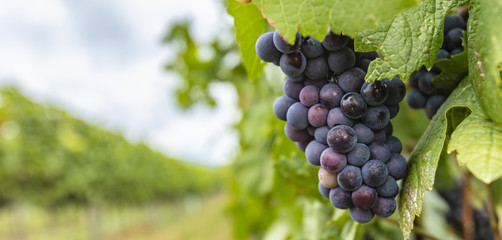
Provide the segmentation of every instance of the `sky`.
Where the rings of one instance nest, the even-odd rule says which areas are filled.
[[[178,107],[173,92],[181,80],[175,74],[164,71],[163,66],[174,57],[174,48],[161,44],[162,38],[172,24],[182,19],[192,19],[195,39],[201,42],[210,40],[232,21],[219,0],[148,0],[140,1],[118,0],[18,0],[3,2],[0,11],[0,85],[15,85],[27,96],[38,102],[53,104],[88,122],[122,134],[133,142],[146,142],[155,149],[174,157],[207,165],[222,165],[230,162],[238,145],[238,135],[230,126],[239,119],[236,93],[231,86],[221,83],[212,85],[210,89],[217,101],[217,107],[212,109],[200,104],[185,112]]]

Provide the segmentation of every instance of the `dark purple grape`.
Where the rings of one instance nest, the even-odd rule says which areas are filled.
[[[300,142],[305,142],[311,139],[311,137],[307,130],[305,129],[300,130],[296,129],[293,127],[288,123],[286,123],[285,128],[285,133],[288,138],[293,141]]]
[[[320,157],[320,161],[322,168],[323,168],[327,171],[333,173],[337,173],[341,171],[347,164],[347,158],[345,154],[341,154],[336,152],[332,149],[330,148],[326,148],[322,153]]]
[[[303,89],[304,85],[302,82],[296,82],[288,78],[285,82],[283,86],[283,90],[285,94],[285,95],[298,101],[299,101],[299,95],[301,90]]]
[[[412,108],[417,109],[422,108],[425,106],[427,99],[427,98],[423,93],[416,89],[411,89],[408,93],[406,100],[407,104]]]
[[[351,68],[355,65],[355,57],[354,52],[350,49],[345,47],[335,52],[331,52],[328,56],[328,63],[329,67],[335,74],[339,74]]]
[[[433,93],[436,88],[435,87],[432,82],[432,79],[438,74],[431,72],[424,72],[419,79],[418,84],[418,86],[420,90],[423,94],[429,95]]]
[[[354,166],[361,167],[368,161],[370,157],[370,153],[369,149],[366,145],[361,143],[357,143],[353,150],[347,153],[347,159],[348,163]]]
[[[324,126],[316,128],[314,134],[315,140],[319,142],[327,145],[327,135],[330,129],[328,126]]]
[[[311,85],[307,85],[301,90],[299,95],[300,99],[300,101],[304,106],[309,107],[319,103],[319,88],[315,86]]]
[[[418,85],[419,79],[422,75],[423,74],[428,71],[424,68],[426,67],[422,67],[420,70],[413,72],[410,76],[408,83],[413,89],[418,89]]]
[[[367,59],[363,59],[365,58],[358,60],[357,59],[355,66],[361,69],[366,72],[367,72],[370,64],[371,64],[371,60]]]
[[[380,217],[384,218],[389,217],[395,212],[396,206],[396,202],[394,198],[379,198],[376,202],[375,206],[371,209],[374,214]]]
[[[352,199],[353,204],[357,207],[365,210],[369,210],[371,208],[375,205],[378,198],[378,196],[377,191],[373,188],[363,184],[362,186],[353,192],[351,197]]]
[[[326,79],[329,75],[330,71],[330,69],[328,65],[326,57],[322,54],[321,56],[307,60],[307,64],[304,72],[307,77],[314,80],[322,79]]]
[[[368,146],[370,151],[370,158],[373,159],[379,160],[383,162],[387,162],[389,160],[391,152],[390,151],[389,147],[383,142],[373,142]]]
[[[286,115],[287,122],[293,127],[297,129],[303,129],[307,128],[308,124],[308,108],[305,107],[302,103],[298,102],[292,104],[289,108]]]
[[[361,169],[363,181],[366,185],[373,187],[377,187],[381,185],[386,181],[389,174],[388,175],[388,170],[385,164],[382,162],[378,160],[369,160]]]
[[[292,53],[298,50],[300,45],[302,41],[301,36],[299,32],[296,33],[295,40],[294,44],[292,45],[285,40],[279,33],[278,31],[275,31],[273,37],[273,42],[275,46],[280,52],[285,53]]]
[[[289,76],[287,77],[293,81],[293,82],[297,82],[302,83],[307,80],[308,80],[308,77],[302,72],[300,75],[296,76]]]
[[[322,153],[328,146],[325,145],[314,140],[315,141],[311,141],[307,146],[305,152],[307,160],[313,165],[318,166],[320,166],[320,157]]]
[[[351,127],[344,125],[337,125],[331,129],[328,133],[327,138],[328,145],[337,152],[341,153],[345,153],[349,152],[354,148],[357,143],[357,136],[355,132]]]
[[[396,137],[395,136],[391,136],[386,140],[386,144],[389,148],[391,153],[396,153],[400,154],[402,150],[402,144],[400,140]]]
[[[374,131],[374,137],[373,141],[378,142],[385,142],[387,138],[386,131],[385,133],[385,128],[383,129]]]
[[[365,223],[369,222],[373,219],[374,215],[371,210],[364,210],[354,206],[355,207],[351,207],[349,211],[351,218],[355,221],[359,223]]]
[[[441,106],[446,100],[446,96],[445,96],[441,94],[435,94],[437,95],[433,95],[428,98],[424,109],[427,116],[430,120],[433,117]]]
[[[315,135],[315,133],[316,127],[311,126],[309,125],[306,129],[310,136],[314,137]]]
[[[399,104],[395,104],[397,105],[386,105],[387,109],[388,107],[390,119],[392,119],[397,116],[397,115],[399,111]]]
[[[457,15],[448,15],[445,17],[444,26],[444,35],[446,35],[451,29],[458,28],[466,29],[466,21],[461,17]]]
[[[304,82],[305,87],[306,86],[310,86],[309,85],[315,86],[320,89],[321,88],[326,84],[326,79],[315,80],[307,78]]]
[[[331,189],[329,188],[324,187],[320,182],[318,185],[319,192],[320,192],[323,197],[324,195],[324,197],[329,199],[330,197],[330,193]]]
[[[352,126],[353,124],[353,120],[349,118],[345,115],[340,107],[336,107],[336,108],[331,109],[328,114],[327,120],[327,124],[329,127],[333,127],[337,125],[343,125]]]
[[[282,54],[274,45],[273,42],[273,37],[274,33],[272,32],[268,32],[263,34],[258,38],[256,42],[255,49],[257,54],[260,59],[266,62],[279,62],[279,60]]]
[[[408,164],[406,160],[402,155],[394,153],[392,153],[390,159],[386,164],[388,170],[389,176],[392,176],[395,180],[399,180],[403,178],[407,175],[408,168]]]
[[[345,115],[350,118],[355,119],[361,118],[365,113],[367,109],[367,107],[366,103],[361,95],[355,92],[348,92],[343,96],[341,101],[340,104],[342,110]]]
[[[364,78],[366,74],[362,69],[358,68],[352,68],[344,72],[339,76],[338,80],[338,84],[341,89],[345,92],[359,92],[361,88],[364,83]]]
[[[389,105],[396,105],[403,100],[406,94],[406,86],[402,80],[397,76],[392,79],[392,81],[388,79],[384,79],[382,80],[387,86],[388,94],[387,98],[384,103],[384,104]]]
[[[296,142],[297,148],[303,152],[305,152],[307,146],[312,140],[309,139],[308,141],[300,142]]]
[[[304,38],[300,46],[300,49],[305,56],[305,57],[310,58],[315,58],[320,56],[324,53],[324,49],[321,43],[316,39],[310,36],[308,36]]]
[[[376,60],[374,59],[378,58],[378,53],[375,51],[371,51],[369,52],[357,52],[355,53],[356,57],[357,60],[361,59]]]
[[[351,198],[351,193],[344,190],[340,187],[336,187],[336,188],[331,189],[329,193],[329,198],[333,206],[340,209],[346,209],[351,208],[353,204]]]
[[[323,47],[330,51],[337,51],[345,47],[349,40],[349,38],[345,36],[343,36],[337,35],[330,31],[329,30],[323,41],[322,42]]]
[[[376,188],[377,194],[378,192],[379,197],[396,197],[398,194],[399,188],[396,181],[392,176],[388,176],[386,181],[383,184]]]
[[[328,109],[322,104],[316,104],[309,108],[308,115],[308,120],[310,124],[314,127],[319,127],[323,126],[327,124]]]
[[[284,74],[285,74],[289,77],[293,77],[301,75],[304,71],[306,67],[307,61],[306,59],[300,51],[296,51],[291,53],[285,54],[283,54],[280,59],[280,67]]]
[[[389,123],[390,118],[390,114],[389,110],[386,106],[382,105],[378,106],[372,107],[368,107],[366,114],[363,116],[362,121],[366,126],[370,128],[375,130],[382,129]]]
[[[357,167],[349,165],[348,165],[338,174],[337,179],[338,183],[341,188],[346,191],[353,191],[359,188],[362,184],[363,180],[362,181],[361,169]]]
[[[333,83],[330,83],[323,86],[320,91],[320,100],[326,107],[331,108],[338,107],[341,99],[344,94],[342,90],[338,85]]]
[[[387,98],[388,94],[387,85],[382,81],[376,81],[372,83],[367,83],[365,82],[362,86],[360,90],[362,96],[366,102],[369,106],[374,106],[379,105],[385,102]]]
[[[355,131],[357,136],[358,142],[366,144],[368,144],[372,142],[374,138],[374,132],[369,128],[365,125],[361,123],[358,123],[354,125],[353,128]]]
[[[453,28],[447,32],[444,39],[445,43],[444,45],[446,49],[451,51],[451,50],[455,49],[463,47],[462,46],[462,39],[463,35],[462,31],[465,29],[459,28]]]
[[[389,122],[384,129],[386,133],[387,136],[392,136],[393,132],[393,126],[391,122]]]
[[[286,115],[288,110],[290,106],[297,102],[297,101],[287,96],[281,96],[275,100],[273,107],[273,111],[276,117],[281,120],[286,121]]]

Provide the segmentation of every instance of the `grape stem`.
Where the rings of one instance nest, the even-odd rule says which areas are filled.
[[[436,240],[440,240],[440,239],[430,234],[424,230],[416,226],[414,226],[415,227],[411,231],[418,235],[419,235],[427,239]],[[390,223],[398,227],[399,227],[399,222],[396,220],[389,218],[382,218],[377,216],[376,218]]]
[[[462,218],[463,240],[472,240],[474,237],[475,226],[473,218],[473,214],[472,199],[471,200],[472,192],[471,185],[470,183],[472,176],[468,171],[465,171],[463,178],[464,178],[464,186],[462,194],[463,201],[462,202]]]

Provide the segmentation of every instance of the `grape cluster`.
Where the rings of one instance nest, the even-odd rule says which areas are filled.
[[[410,77],[409,82],[411,89],[408,93],[406,100],[407,104],[412,108],[418,109],[423,108],[426,115],[430,120],[432,118],[440,107],[446,100],[449,94],[442,91],[434,86],[432,79],[441,73],[441,71],[435,64],[429,72],[423,66],[419,71],[415,71]],[[442,48],[439,49],[436,60],[449,59],[451,56],[459,54],[463,52],[462,39],[463,34],[462,31],[466,30],[466,22],[462,17],[455,15],[447,15],[445,19],[444,28],[444,39]]]
[[[398,103],[403,99],[406,93],[406,87],[402,80],[397,77],[391,80],[385,79],[368,84],[364,80],[369,63],[377,57],[376,52],[354,53],[353,40],[345,36],[337,35],[329,31],[322,43],[311,36],[302,37],[298,32],[293,46],[286,42],[277,31],[263,34],[256,42],[256,52],[262,60],[279,65],[281,69],[288,77],[283,86],[284,95],[276,99],[273,106],[274,114],[281,120],[286,121],[285,128],[286,136],[297,143],[298,148],[305,152],[307,160],[313,165],[320,166],[318,174],[319,180],[319,191],[324,197],[329,198],[333,206],[342,209],[349,209],[352,219],[361,223],[369,222],[374,216],[387,217],[393,214],[396,208],[395,198],[399,189],[396,181],[406,176],[408,167],[407,160],[401,155],[402,147],[400,140],[393,136],[393,128],[390,119],[396,116],[399,109]]]

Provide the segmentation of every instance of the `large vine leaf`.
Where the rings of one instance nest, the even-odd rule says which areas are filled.
[[[255,52],[255,42],[265,30],[267,26],[267,22],[263,18],[260,13],[253,5],[247,4],[241,4],[234,0],[227,0],[227,10],[234,18],[234,22],[236,37],[239,44],[244,66],[251,80],[256,80],[263,70],[264,63],[260,60]]]
[[[444,145],[448,131],[453,127],[448,124],[452,120],[459,122],[458,116],[466,116],[463,114],[456,114],[459,112],[464,113],[466,109],[478,105],[473,89],[467,80],[463,80],[457,88],[452,93],[445,103],[441,107],[431,121],[428,127],[411,154],[409,158],[409,171],[408,176],[404,182],[399,201],[399,210],[400,226],[405,238],[409,240],[411,230],[413,227],[415,216],[419,216],[422,210],[423,198],[426,190],[431,191],[434,184],[435,175],[440,155]]]
[[[395,18],[387,32],[384,34],[369,30],[360,33],[357,37],[362,39],[356,40],[356,50],[371,50],[361,45],[367,42],[372,42],[373,47],[375,42],[381,42],[379,48],[374,50],[379,50],[379,55],[383,58],[377,59],[370,64],[366,78],[367,82],[387,78],[391,79],[398,74],[403,79],[408,79],[412,72],[419,69],[423,65],[430,69],[433,65],[438,51],[441,46],[443,39],[444,18],[448,10],[454,7],[466,4],[468,0],[425,0],[418,6],[404,10]]]
[[[378,22],[389,23],[395,15],[403,9],[417,5],[417,0],[388,0],[384,1],[364,0],[336,0],[332,1],[322,0],[255,0],[253,2],[262,12],[270,24],[276,28],[289,41],[293,41],[298,27],[301,33],[310,35],[318,39],[323,39],[326,34],[328,28],[330,28],[335,32],[342,32],[347,35],[354,36],[356,32],[362,31],[366,29],[376,29]]]
[[[498,0],[472,0],[470,6],[469,13],[470,15],[468,33],[468,42],[469,76],[476,91],[475,91],[482,106],[488,116],[498,123],[502,123],[502,32],[500,26],[502,19],[502,2]]]

